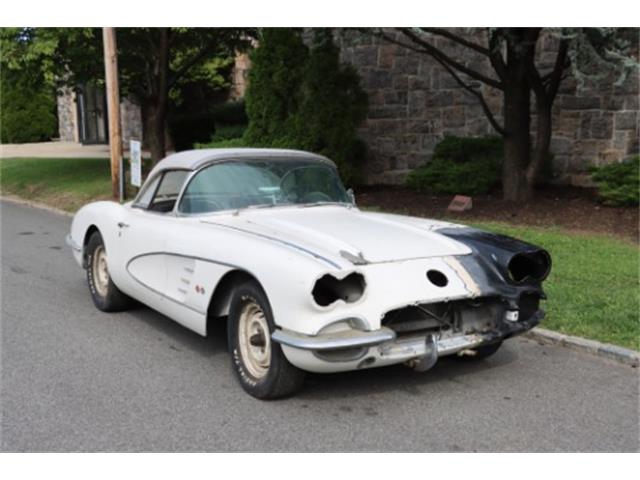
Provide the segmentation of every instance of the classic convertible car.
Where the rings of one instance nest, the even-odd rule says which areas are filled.
[[[432,367],[440,356],[453,355],[468,358],[484,358],[496,352],[503,340],[533,328],[545,316],[538,303],[544,296],[541,284],[550,272],[551,258],[545,250],[517,240],[446,222],[359,210],[341,182],[334,164],[325,157],[301,151],[264,149],[206,149],[172,154],[154,166],[135,200],[124,205],[106,201],[87,204],[75,214],[68,240],[78,264],[85,268],[90,293],[97,308],[103,311],[123,310],[135,299],[204,336],[216,322],[226,322],[232,367],[242,387],[256,398],[273,398],[290,394],[302,386],[305,372],[336,372],[404,363],[421,372]]]

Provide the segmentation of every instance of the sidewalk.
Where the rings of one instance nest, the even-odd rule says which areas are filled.
[[[110,158],[109,146],[104,144],[94,145],[83,145],[79,143],[71,142],[42,142],[40,143],[10,144],[4,144],[0,145],[0,158],[24,158],[35,157],[58,158]],[[151,157],[147,151],[143,151],[143,158]],[[127,156],[126,150],[123,155]]]

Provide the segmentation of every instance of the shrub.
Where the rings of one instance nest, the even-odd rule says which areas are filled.
[[[434,160],[439,158],[449,160],[459,163],[465,163],[477,158],[492,158],[497,161],[501,161],[503,153],[503,139],[498,136],[489,135],[481,137],[467,137],[447,136],[434,147]]]
[[[205,143],[196,143],[193,147],[197,149],[210,148],[233,148],[250,147],[246,143],[243,138],[231,138],[227,139],[222,139]]]
[[[244,136],[245,144],[255,146],[304,149],[325,155],[334,160],[340,169],[343,178],[348,184],[357,181],[360,161],[364,159],[364,143],[357,139],[356,128],[366,117],[367,99],[354,69],[339,62],[339,49],[335,46],[330,29],[316,30],[310,50],[303,42],[299,31],[292,29],[263,29],[259,45],[252,55],[252,68],[249,75],[249,86],[245,97],[249,124]]]
[[[640,155],[637,155],[623,162],[610,164],[600,167],[593,167],[591,170],[593,181],[597,184],[599,197],[602,202],[607,205],[618,206],[624,206],[626,205],[635,206],[639,205],[640,189],[639,181],[640,177]]]
[[[247,124],[247,118],[243,101],[235,101],[216,104],[204,111],[186,111],[178,113],[172,113],[169,124],[172,137],[177,151],[191,148],[198,142],[212,142],[242,136]]]
[[[200,111],[198,112],[183,112],[169,114],[168,122],[169,129],[174,146],[178,151],[191,148],[194,142],[205,141],[210,138],[212,131],[215,131],[215,121],[210,111]]]
[[[293,119],[298,110],[305,67],[309,54],[298,31],[290,28],[264,28],[259,39],[259,47],[251,52],[251,66],[248,79],[248,86],[245,96],[246,110],[250,122],[244,139],[257,146],[269,146],[272,142],[281,140],[291,134]]]
[[[358,74],[351,66],[341,64],[339,58],[339,48],[334,44],[331,29],[318,29],[315,33],[309,58],[305,67],[300,108],[295,118],[295,132],[299,147],[325,155],[335,161],[345,181],[349,183],[358,182],[365,153],[365,144],[358,139],[356,133],[358,125],[365,119],[367,111],[367,97],[360,85]]]
[[[247,125],[248,119],[244,101],[240,100],[241,101],[233,101],[221,103],[214,106],[211,110],[211,114],[215,122],[216,126]]]
[[[486,193],[500,184],[503,143],[501,137],[491,136],[469,138],[446,136],[434,149],[433,159],[425,165],[411,172],[408,177],[407,184],[410,188],[425,192],[449,194],[462,194],[473,195]]]
[[[55,107],[56,95],[54,89],[43,86],[34,86],[21,81],[17,78],[15,73],[4,71],[0,77],[0,142],[5,143],[21,143],[45,141],[55,136],[57,132],[57,122],[55,114]]]

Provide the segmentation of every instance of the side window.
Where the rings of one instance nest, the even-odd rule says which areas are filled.
[[[168,171],[163,174],[158,187],[153,198],[148,207],[149,210],[164,213],[172,211],[185,180],[189,172],[185,170],[175,170],[171,171]]]
[[[148,208],[159,181],[162,175],[156,175],[152,181],[148,184],[140,195],[134,206],[146,209]]]

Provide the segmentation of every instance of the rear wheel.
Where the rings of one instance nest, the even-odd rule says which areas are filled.
[[[289,395],[300,389],[304,381],[305,373],[289,363],[282,351],[281,346],[271,341],[271,335],[274,329],[273,316],[266,296],[261,288],[254,282],[248,282],[239,286],[233,293],[230,306],[229,317],[228,339],[233,369],[241,385],[246,392],[259,399],[273,399]]]
[[[131,303],[131,299],[117,288],[111,279],[108,268],[107,258],[107,254],[103,240],[100,233],[96,231],[90,237],[86,247],[87,263],[87,281],[92,298],[95,305],[100,311],[111,312],[124,310],[129,307]]]

